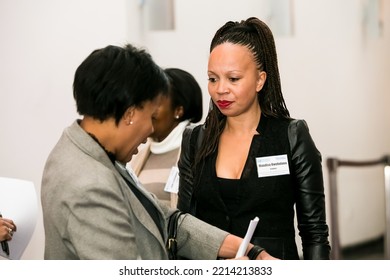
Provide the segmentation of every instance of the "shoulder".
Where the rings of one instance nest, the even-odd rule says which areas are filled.
[[[293,135],[297,135],[299,137],[300,135],[304,135],[308,136],[309,134],[309,128],[306,121],[303,119],[292,119],[289,123],[288,128],[288,132],[290,139]]]
[[[185,129],[183,133],[183,143],[186,143],[193,142],[192,139],[196,139],[199,134],[200,131],[204,129],[203,126],[205,125],[201,124],[189,124]]]
[[[203,124],[199,124],[197,125],[191,125],[187,127],[183,133],[183,137],[182,140],[180,158],[181,164],[185,163],[189,165],[194,159],[194,153],[199,146],[201,142],[201,137],[203,137]]]
[[[263,132],[268,137],[275,138],[279,138],[277,139],[283,138],[287,136],[287,132],[291,123],[295,121],[294,119],[278,118],[263,115],[261,120],[260,123],[260,133]]]
[[[289,127],[299,129],[308,129],[308,127],[307,122],[303,119],[293,119],[289,120]]]
[[[270,127],[274,130],[289,130],[289,132],[293,131],[297,132],[308,131],[308,127],[307,122],[303,119],[296,119],[292,118],[288,119],[284,119],[268,117],[268,122],[270,123]]]
[[[288,137],[290,145],[292,151],[299,152],[300,154],[304,151],[310,151],[314,154],[320,154],[310,134],[309,128],[306,121],[302,119],[296,119],[291,121],[288,128]]]

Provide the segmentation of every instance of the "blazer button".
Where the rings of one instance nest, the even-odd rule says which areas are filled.
[[[230,217],[228,216],[225,217],[226,221],[226,222],[230,223]]]

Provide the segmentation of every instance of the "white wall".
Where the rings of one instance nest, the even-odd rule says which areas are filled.
[[[206,72],[209,43],[215,31],[228,20],[240,20],[252,16],[260,16],[265,2],[253,0],[197,0],[175,1],[175,31],[147,31],[138,0],[66,0],[0,0],[0,176],[19,178],[34,181],[39,197],[42,171],[47,155],[58,139],[64,127],[69,125],[77,116],[72,96],[72,82],[75,69],[92,50],[111,44],[122,45],[127,42],[146,47],[162,67],[180,67],[192,72],[201,85],[204,92],[206,110],[208,101]],[[365,0],[293,0],[294,34],[289,37],[276,36],[283,90],[288,107],[293,117],[306,119],[314,139],[324,158],[332,156],[351,159],[373,159],[390,152],[390,110],[385,109],[390,103],[390,81],[387,76],[390,71],[390,1],[383,1],[384,35],[380,38],[371,38],[363,33],[362,17]],[[342,245],[348,245],[379,236],[384,229],[383,196],[383,181],[381,170],[369,170],[355,173],[347,171],[340,173],[340,184],[344,186],[340,192],[341,206],[341,229]],[[41,215],[31,243],[24,254],[24,259],[42,259],[44,242],[42,217]],[[324,161],[324,173],[327,193],[327,170]]]

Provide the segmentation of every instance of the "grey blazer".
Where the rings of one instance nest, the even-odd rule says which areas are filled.
[[[146,192],[139,182],[135,182],[127,172],[118,166],[114,166],[103,149],[75,121],[71,126],[65,129],[60,139],[48,157],[44,170],[42,181],[41,194],[45,233],[45,259],[167,259],[167,254],[165,249],[167,221],[173,210],[160,203],[152,194]],[[193,259],[216,259],[219,248],[228,233],[205,223],[190,215],[182,215],[178,229],[178,254],[186,258]],[[132,192],[123,178],[121,173],[137,187],[156,207],[163,218],[162,223],[164,230],[162,237],[156,225],[141,203]]]

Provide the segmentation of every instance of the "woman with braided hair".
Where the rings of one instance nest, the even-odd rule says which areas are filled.
[[[272,256],[282,259],[299,259],[295,238],[294,218],[296,209],[297,224],[302,243],[304,259],[329,259],[330,250],[325,212],[325,202],[321,159],[321,155],[311,137],[305,121],[291,118],[282,94],[275,44],[271,30],[259,19],[253,17],[239,22],[229,21],[218,30],[211,42],[208,66],[208,89],[211,99],[209,112],[204,124],[199,125],[192,129],[188,128],[183,135],[181,156],[178,164],[180,177],[178,208],[231,233],[243,237],[251,220],[255,217],[259,217],[259,224],[254,233],[252,243],[262,247]]]

